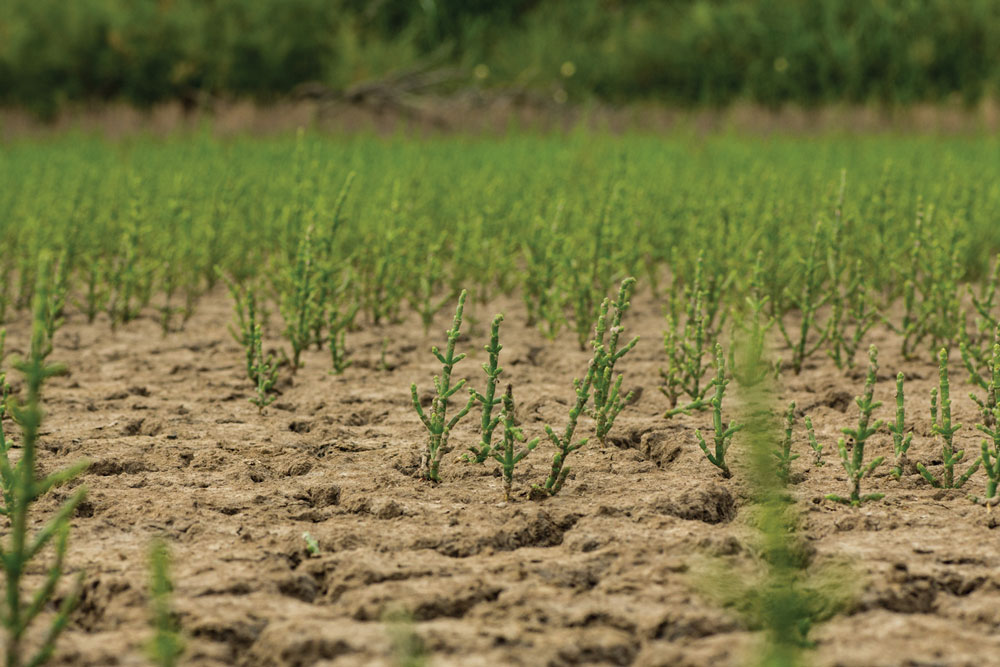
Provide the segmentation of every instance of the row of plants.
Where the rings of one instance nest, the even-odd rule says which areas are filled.
[[[537,447],[540,437],[528,440],[517,424],[513,388],[509,383],[501,397],[495,396],[500,376],[499,356],[502,349],[499,332],[503,314],[493,318],[490,341],[486,348],[490,360],[482,366],[486,376],[484,392],[469,388],[467,402],[449,417],[449,400],[465,387],[467,380],[453,381],[454,366],[465,358],[465,353],[456,353],[466,296],[464,290],[460,296],[452,327],[447,333],[447,346],[443,353],[435,346],[431,351],[442,365],[442,373],[434,378],[434,393],[429,410],[424,410],[416,384],[410,385],[413,407],[429,435],[422,455],[419,473],[426,480],[438,482],[442,455],[449,451],[448,438],[454,428],[474,407],[479,406],[481,414],[480,441],[463,456],[468,463],[481,464],[490,459],[496,460],[501,466],[505,499],[510,501],[515,466]],[[614,303],[607,298],[602,302],[591,342],[594,352],[583,378],[572,381],[576,397],[561,434],[547,424],[544,433],[555,449],[550,472],[544,482],[532,486],[531,497],[540,498],[557,495],[569,475],[568,456],[586,445],[588,438],[574,440],[579,417],[583,414],[590,416],[595,423],[595,436],[604,444],[617,416],[633,396],[622,392],[623,374],[615,375],[615,364],[637,344],[638,336],[622,344],[622,319],[630,305],[629,299],[636,279],[628,278],[622,282]],[[501,429],[498,440],[493,442],[497,427]],[[493,416],[498,405],[499,413]]]
[[[873,419],[874,412],[884,404],[874,399],[878,370],[878,351],[875,345],[870,345],[863,392],[855,400],[859,414],[857,426],[841,428],[844,436],[837,441],[836,450],[849,484],[849,495],[827,494],[827,500],[855,506],[885,497],[880,493],[861,494],[861,483],[886,461],[884,456],[866,460],[865,447],[870,438],[880,432],[891,434],[893,451],[890,474],[897,480],[912,472],[918,473],[933,488],[960,489],[982,466],[987,478],[984,496],[968,495],[971,501],[990,507],[1000,503],[998,488],[1000,481],[1000,406],[1000,328],[998,326],[991,356],[979,367],[965,355],[969,379],[982,393],[970,393],[969,398],[978,407],[979,421],[974,427],[984,435],[977,456],[969,457],[956,445],[955,435],[963,426],[953,422],[948,350],[941,348],[938,354],[938,385],[931,390],[929,401],[932,433],[941,446],[940,469],[936,475],[922,462],[916,462],[911,472],[908,454],[914,435],[907,422],[904,391],[905,375],[901,370],[896,376],[895,417],[891,423]],[[725,357],[717,344],[716,375],[707,388],[714,396],[703,404],[712,410],[714,448],[710,450],[700,431],[695,431],[699,444],[709,461],[727,478],[732,475],[725,456],[742,424],[724,422],[723,401],[726,388],[733,377],[743,388],[751,388],[767,377],[763,375],[748,378],[727,375]],[[785,413],[785,430],[772,452],[779,477],[787,483],[793,480],[791,465],[801,454],[793,452],[793,431],[799,414],[793,401]],[[804,419],[812,466],[825,466],[824,451],[830,449],[818,442],[810,415]],[[964,470],[955,471],[960,464],[965,466]],[[763,358],[759,351],[755,359]]]
[[[279,312],[293,370],[307,346],[329,347],[335,372],[350,363],[345,341],[358,327],[400,321],[415,311],[425,331],[464,288],[473,307],[465,316],[474,331],[484,331],[490,317],[478,308],[499,295],[520,295],[530,323],[554,340],[568,329],[586,349],[602,300],[625,275],[635,277],[667,306],[664,390],[676,408],[707,400],[700,376],[718,341],[751,307],[759,336],[776,330],[786,344],[781,368],[797,373],[826,354],[845,370],[859,362],[870,329],[883,322],[897,331],[906,358],[964,346],[979,364],[990,353],[1000,281],[994,255],[1000,247],[1000,190],[996,186],[995,141],[896,139],[862,139],[859,152],[846,151],[832,139],[803,142],[787,139],[757,144],[754,140],[575,136],[565,140],[517,134],[508,141],[332,139],[301,132],[297,137],[224,143],[209,138],[118,146],[82,141],[14,145],[0,157],[0,177],[11,186],[0,192],[0,243],[0,322],[30,308],[40,252],[50,253],[60,313],[105,322],[114,329],[141,317],[157,317],[165,334],[187,325],[202,297],[225,279],[255,306],[265,335],[271,308]],[[938,180],[936,165],[945,164],[953,178]],[[813,164],[845,163],[841,173]]]

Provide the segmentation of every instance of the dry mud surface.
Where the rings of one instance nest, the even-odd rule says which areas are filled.
[[[178,102],[162,103],[145,110],[117,104],[71,107],[46,122],[24,110],[0,107],[0,142],[79,131],[115,138],[149,135],[168,136],[179,131],[201,131],[208,127],[217,135],[289,133],[303,126],[333,133],[367,131],[389,136],[404,132],[422,134],[463,133],[504,135],[513,127],[547,131],[568,131],[581,126],[610,132],[692,130],[703,134],[734,130],[752,134],[803,134],[810,136],[820,132],[861,133],[971,134],[994,133],[1000,129],[1000,102],[988,98],[974,108],[955,104],[914,104],[903,107],[852,106],[802,107],[787,105],[777,109],[739,102],[726,109],[682,109],[656,104],[608,105],[604,104],[566,105],[555,102],[548,95],[495,93],[484,94],[468,91],[454,95],[417,97],[413,104],[401,103],[322,103],[290,99],[267,105],[217,100],[202,108],[187,110]]]
[[[146,600],[148,546],[155,536],[165,536],[174,554],[175,607],[187,638],[186,665],[392,665],[386,612],[405,608],[436,665],[747,665],[758,637],[735,614],[697,593],[691,571],[714,557],[736,564],[753,559],[754,540],[738,442],[731,451],[736,475],[725,481],[698,449],[694,428],[711,429],[710,413],[663,420],[666,400],[657,390],[662,354],[660,305],[648,295],[637,297],[625,325],[643,339],[620,364],[628,388],[642,388],[641,396],[622,413],[606,447],[594,441],[571,457],[573,473],[562,494],[541,503],[526,499],[529,484],[543,481],[553,452],[545,442],[520,466],[514,502],[505,505],[495,465],[475,466],[458,461],[462,448],[476,441],[478,419],[468,416],[451,439],[457,449],[445,457],[440,486],[413,477],[423,432],[409,400],[411,381],[426,391],[437,366],[427,348],[440,343],[449,318],[443,313],[427,338],[415,320],[388,326],[366,326],[347,337],[355,363],[342,377],[330,376],[327,352],[309,351],[304,368],[263,417],[249,401],[241,350],[225,332],[232,308],[221,292],[205,299],[186,329],[163,338],[152,315],[111,334],[106,320],[89,326],[76,314],[58,334],[53,359],[68,362],[72,372],[48,385],[40,464],[47,471],[87,456],[94,463],[82,479],[90,494],[74,520],[68,563],[87,577],[82,602],[59,646],[57,665],[144,665],[148,628]],[[862,666],[1000,665],[1000,590],[997,515],[967,501],[963,493],[934,490],[911,471],[898,483],[881,467],[867,488],[887,496],[858,510],[820,500],[825,493],[847,491],[833,443],[841,428],[854,425],[861,372],[846,375],[819,357],[798,378],[786,373],[783,400],[793,399],[812,418],[829,454],[825,468],[811,467],[800,419],[793,491],[816,559],[848,559],[858,576],[858,594],[846,611],[814,630],[816,665]],[[515,386],[522,426],[533,437],[548,423],[561,430],[573,395],[571,380],[583,373],[588,357],[567,332],[554,344],[526,325],[519,300],[469,306],[481,322],[460,347],[472,354],[456,371],[481,386],[487,317],[506,310],[502,333],[504,378]],[[927,411],[936,368],[926,362],[902,363],[896,338],[883,330],[873,336],[884,349],[877,398],[886,402],[877,415],[891,420],[894,373],[905,369],[914,461],[941,462]],[[956,363],[952,377],[957,421],[971,425],[977,417]],[[11,323],[8,346],[15,355],[25,348],[27,321]],[[891,439],[884,431],[871,440],[872,455],[891,455]],[[301,535],[306,530],[318,540],[322,554],[310,558]],[[974,452],[979,442],[968,425],[956,438]],[[40,503],[49,512],[68,491],[62,488]],[[985,478],[979,471],[967,488],[981,494]],[[387,339],[387,370],[379,368],[383,340]],[[579,434],[593,432],[590,420],[582,419]],[[279,343],[274,321],[268,342]]]

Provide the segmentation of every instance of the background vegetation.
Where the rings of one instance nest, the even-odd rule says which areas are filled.
[[[121,100],[141,106],[178,98],[195,102],[202,95],[248,97],[264,100],[287,94],[302,82],[320,82],[339,90],[354,83],[413,68],[457,67],[456,85],[510,87],[553,95],[558,100],[596,98],[613,101],[651,99],[684,105],[719,105],[742,99],[767,104],[849,102],[911,103],[956,97],[968,103],[996,93],[1000,78],[1000,4],[991,0],[773,0],[761,3],[744,0],[420,0],[77,0],[6,0],[0,4],[0,104],[27,106],[49,114],[69,100]]]
[[[903,295],[915,272],[946,269],[955,281],[983,279],[1000,244],[1000,177],[995,138],[861,137],[845,142],[835,135],[807,138],[605,136],[583,131],[565,138],[515,134],[500,139],[459,137],[432,139],[300,136],[220,140],[204,135],[114,143],[73,135],[45,142],[13,141],[1,155],[0,238],[5,251],[0,258],[0,318],[30,304],[39,253],[50,249],[85,310],[92,299],[100,310],[123,307],[111,295],[88,292],[126,283],[134,308],[169,295],[176,307],[217,283],[217,268],[238,282],[269,275],[280,292],[284,267],[293,263],[307,228],[335,275],[350,274],[351,290],[342,295],[368,321],[392,319],[407,302],[442,308],[436,297],[469,289],[468,317],[485,317],[478,306],[499,292],[522,294],[546,331],[573,324],[576,295],[594,290],[594,299],[581,314],[583,337],[589,336],[598,304],[626,274],[637,277],[643,289],[664,290],[670,274],[683,283],[695,275],[700,256],[714,284],[732,274],[734,283],[711,290],[740,305],[759,253],[763,253],[763,288],[777,314],[806,306],[781,297],[786,286],[798,284],[803,258],[832,247],[851,263],[859,262],[868,288],[890,299]],[[954,286],[942,281],[927,286],[951,293]],[[340,195],[353,172],[356,176],[346,198]]]

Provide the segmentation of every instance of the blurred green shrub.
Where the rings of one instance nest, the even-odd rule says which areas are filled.
[[[195,99],[200,93],[266,99],[284,95],[302,82],[318,81],[337,87],[416,66],[451,64],[478,70],[486,85],[515,85],[580,99],[594,97],[615,101],[653,99],[684,105],[723,105],[739,99],[775,105],[790,101],[806,104],[873,101],[901,104],[958,97],[968,104],[996,93],[1000,82],[1000,3],[992,0],[629,0],[217,0],[4,0],[0,5],[0,104],[24,105],[49,114],[69,100],[122,100],[142,106],[167,99]]]

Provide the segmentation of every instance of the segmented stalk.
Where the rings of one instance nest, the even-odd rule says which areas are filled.
[[[455,347],[459,337],[467,291],[462,290],[451,329],[448,330],[446,351],[443,355],[436,346],[432,347],[432,352],[442,365],[442,373],[434,378],[435,392],[429,412],[425,413],[419,399],[416,384],[411,384],[411,397],[415,410],[428,432],[428,440],[420,464],[419,475],[429,481],[440,482],[439,472],[441,457],[447,450],[448,439],[452,430],[462,418],[470,411],[476,400],[475,393],[471,393],[465,406],[451,418],[447,419],[448,400],[465,386],[467,380],[463,379],[452,385],[452,375],[454,366],[465,358],[465,353],[455,355]]]
[[[858,507],[865,502],[883,498],[884,494],[879,493],[861,494],[861,481],[868,476],[884,461],[884,457],[878,457],[869,463],[865,463],[865,445],[869,437],[878,431],[883,424],[881,420],[871,422],[872,414],[882,403],[873,400],[878,368],[877,349],[873,344],[869,350],[869,365],[863,395],[854,399],[860,411],[858,425],[855,429],[846,428],[841,431],[850,438],[853,444],[853,450],[849,453],[844,437],[838,440],[838,452],[850,486],[850,493],[847,497],[831,494],[824,496],[829,500]]]

